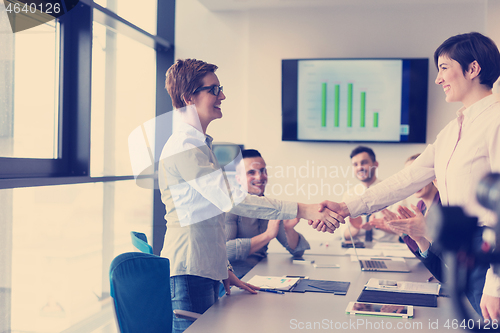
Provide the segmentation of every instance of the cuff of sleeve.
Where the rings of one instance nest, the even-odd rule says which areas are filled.
[[[419,249],[419,251],[418,249],[420,255],[422,258],[426,258],[428,257],[429,249],[428,249],[423,252]]]
[[[298,203],[294,202],[284,201],[282,201],[282,208],[278,218],[276,219],[284,220],[293,219],[297,217],[298,209]]]
[[[287,249],[290,253],[291,254],[295,256],[302,256],[304,253],[304,251],[310,249],[310,245],[302,234],[298,233],[299,237],[299,240],[296,248],[294,249],[289,248],[289,246],[287,246]]]
[[[367,207],[365,203],[362,201],[361,197],[357,196],[359,197],[354,197],[349,199],[345,201],[345,203],[350,213],[350,217],[354,218],[359,216],[367,211]]]
[[[483,292],[485,294],[496,297],[500,297],[500,276],[496,275],[493,271],[491,267],[487,272]]]
[[[236,260],[244,260],[248,257],[251,247],[251,238],[239,238],[237,239],[236,240]]]

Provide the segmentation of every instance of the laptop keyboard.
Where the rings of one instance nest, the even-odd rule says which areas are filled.
[[[380,261],[373,261],[375,260],[370,261],[366,260],[368,261],[364,261],[365,264],[367,268],[381,268],[386,269],[387,267],[385,263],[386,262]]]

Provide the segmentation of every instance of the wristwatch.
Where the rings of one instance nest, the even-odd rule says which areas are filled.
[[[228,262],[227,267],[228,270],[232,272],[234,272],[232,265]]]

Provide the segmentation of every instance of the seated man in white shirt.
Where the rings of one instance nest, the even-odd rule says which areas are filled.
[[[228,258],[234,270],[235,275],[241,277],[251,269],[263,258],[267,256],[267,248],[270,241],[275,238],[294,256],[301,257],[305,250],[310,248],[309,244],[303,236],[297,232],[294,228],[300,219],[284,220],[265,220],[261,219],[244,217],[229,213],[225,217],[226,246]],[[248,193],[258,196],[263,196],[267,182],[267,177],[266,164],[258,150],[248,149],[242,151],[242,159],[236,169],[236,180]]]
[[[371,186],[381,182],[377,177],[377,173],[378,163],[375,154],[371,148],[363,146],[358,146],[350,153],[351,163],[356,177],[361,183],[355,186],[348,192],[344,195],[344,201],[349,197],[362,194],[365,190]],[[376,218],[384,218],[380,213],[376,213],[369,216],[364,215],[356,218],[350,218],[348,223],[345,224],[344,237],[347,241],[351,239],[351,235],[367,241],[377,241],[394,242],[398,241],[399,236],[383,224],[379,224],[375,227],[368,222]],[[391,211],[391,206],[387,208]],[[350,227],[350,234],[348,229]]]

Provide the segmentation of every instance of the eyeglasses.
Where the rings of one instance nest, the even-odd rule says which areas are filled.
[[[203,86],[196,89],[193,93],[194,94],[204,90],[208,90],[208,92],[215,96],[217,96],[223,91],[223,87],[222,86],[212,85],[210,86]]]

